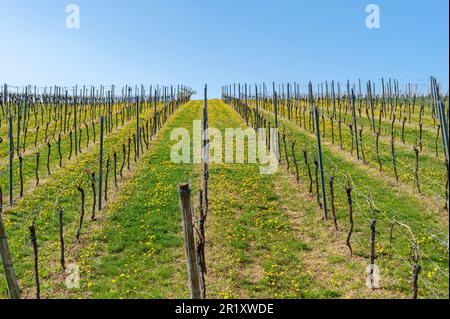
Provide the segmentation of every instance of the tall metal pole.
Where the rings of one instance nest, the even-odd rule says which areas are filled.
[[[355,142],[356,148],[356,155],[358,161],[359,159],[359,151],[358,136],[357,131],[358,133],[357,126],[356,114],[355,105],[355,96],[354,89],[352,89],[351,92],[352,110],[353,124],[354,130],[353,128]]]
[[[9,155],[9,196],[10,200],[9,202],[12,207],[13,203],[13,163],[14,153],[13,132],[13,120],[11,116],[10,115],[8,119],[9,121],[8,131],[9,141],[9,146],[10,150]]]
[[[17,105],[17,154],[19,157],[20,153],[20,133],[21,115],[21,98],[18,98]]]
[[[103,115],[101,116],[100,129],[100,149],[99,168],[99,192],[98,203],[99,211],[101,211],[102,207],[102,187],[103,167],[103,152],[104,132],[104,121],[105,119]]]
[[[448,146],[448,125],[445,112],[445,107],[440,97],[439,86],[438,88],[437,82],[435,78],[432,78],[432,91],[434,98],[432,99],[436,102],[435,103],[439,118],[442,135],[443,149],[446,159],[450,158],[449,157]]]
[[[73,104],[74,110],[74,138],[75,154],[77,157],[78,153],[78,149],[77,144],[78,146],[77,139],[77,88],[75,88],[74,100]]]
[[[68,92],[66,89],[65,94],[65,101],[64,118],[64,133],[66,133],[67,125],[67,119],[68,103]]]
[[[324,212],[324,216],[325,220],[328,220],[328,213],[326,197],[326,192],[324,176],[323,162],[320,131],[319,115],[318,108],[314,105],[313,98],[312,85],[310,81],[309,86],[309,92],[310,106],[314,111],[315,115],[316,131],[318,151],[318,157],[320,173],[321,181],[322,195]]]
[[[275,122],[275,127],[277,130],[278,126],[278,108],[277,104],[278,100],[277,94],[274,90],[274,106]]]
[[[259,86],[255,85],[255,118],[255,129],[257,130],[259,127],[258,123],[259,119],[259,108],[258,91],[258,87]]]
[[[140,115],[139,106],[140,100],[139,102],[139,97],[137,94],[136,99],[136,155],[139,160],[140,152],[140,146],[139,148],[140,142]]]

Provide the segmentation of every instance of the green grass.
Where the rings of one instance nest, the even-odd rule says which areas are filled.
[[[317,297],[339,297],[339,291],[329,292],[306,271],[302,261],[306,252],[310,250],[310,246],[297,237],[290,216],[284,209],[284,194],[277,188],[278,178],[272,175],[259,175],[259,164],[211,164],[210,169],[210,193],[211,209],[208,221],[207,262],[209,266],[208,284],[209,298],[307,298],[313,291]],[[243,122],[234,111],[219,101],[210,101],[209,106],[209,126],[219,128],[222,132],[229,127],[244,127]]]
[[[177,186],[181,183],[190,181],[196,186],[198,175],[194,169],[194,164],[173,164],[170,159],[170,130],[177,127],[191,127],[193,120],[202,118],[200,103],[191,102],[181,108],[168,123],[152,146],[151,151],[141,158],[133,178],[121,192],[114,204],[105,213],[104,225],[90,236],[88,245],[79,250],[75,259],[82,267],[82,282],[80,291],[63,292],[60,296],[81,297],[104,298],[157,298],[188,297],[187,276],[184,253],[178,190]]]
[[[448,233],[448,223],[443,214],[432,209],[417,196],[405,191],[380,174],[374,174],[365,166],[350,159],[346,153],[324,143],[325,170],[327,175],[337,167],[335,188],[337,216],[340,230],[336,232],[331,222],[325,222],[313,196],[306,191],[307,173],[301,153],[302,146],[307,143],[310,163],[316,153],[314,136],[290,122],[279,120],[285,126],[289,142],[296,141],[295,151],[300,170],[300,183],[296,182],[294,175],[286,170],[286,158],[275,175],[260,175],[259,164],[211,164],[209,189],[210,209],[206,227],[207,297],[213,298],[408,298],[411,293],[411,271],[408,263],[409,241],[398,230],[391,245],[388,236],[390,221],[395,218],[410,225],[417,236],[423,253],[419,297],[424,298],[448,298],[448,249],[442,245]],[[150,148],[124,177],[118,190],[94,223],[89,219],[92,196],[86,177],[86,170],[97,170],[98,148],[89,149],[55,172],[38,188],[27,187],[29,194],[4,216],[16,269],[25,297],[31,297],[33,289],[32,250],[27,227],[35,214],[39,213],[36,226],[40,251],[40,274],[43,298],[187,298],[189,294],[178,190],[179,183],[190,182],[194,190],[192,197],[196,212],[196,190],[199,186],[200,164],[173,164],[170,160],[170,148],[177,141],[170,141],[171,129],[182,127],[192,130],[192,121],[202,118],[202,102],[190,102],[179,109],[151,143]],[[377,264],[381,270],[382,289],[372,291],[365,287],[365,272],[368,261],[369,220],[372,214],[363,195],[370,193],[381,210],[378,217],[377,248]],[[63,209],[67,249],[67,262],[79,265],[81,272],[81,288],[67,290],[59,263],[58,223],[54,203],[59,195]],[[245,123],[233,109],[220,101],[212,100],[209,104],[209,125],[224,132],[225,128],[245,127]],[[350,259],[345,243],[348,221],[348,208],[343,188],[346,178],[351,178],[354,188],[355,229],[352,240],[355,255]],[[106,137],[106,153],[112,155],[135,128],[135,122],[131,121]],[[80,205],[79,194],[75,187],[81,180],[86,190],[86,214],[81,243],[75,241]],[[6,284],[0,275],[0,296],[6,296]],[[55,157],[51,162],[53,169],[58,161]],[[427,159],[431,170],[435,162]],[[27,180],[32,181],[34,176],[27,173]],[[266,117],[273,121],[273,116],[265,113]],[[40,166],[45,168],[45,157]],[[291,166],[292,155],[288,147]],[[110,190],[114,188],[111,177]]]
[[[335,185],[337,218],[342,230],[347,228],[348,208],[344,187],[348,177],[352,182],[354,190],[353,194],[355,222],[355,228],[352,240],[356,255],[368,259],[368,246],[369,224],[372,215],[365,196],[371,195],[375,203],[380,210],[377,227],[377,238],[379,246],[377,263],[383,270],[383,276],[395,278],[396,284],[388,289],[395,289],[407,292],[409,288],[410,267],[408,261],[410,239],[406,233],[397,233],[395,241],[391,244],[389,240],[390,223],[394,219],[404,222],[411,226],[418,239],[423,254],[422,263],[423,269],[421,279],[421,296],[426,298],[443,297],[448,297],[448,249],[445,243],[448,237],[448,223],[444,215],[445,211],[440,209],[436,211],[429,203],[404,191],[396,185],[390,183],[378,175],[369,174],[365,167],[348,158],[344,152],[337,151],[324,143],[323,147],[324,167],[327,184],[329,175],[336,169],[336,180]],[[314,146],[316,142],[315,136],[284,119],[280,119],[280,127],[285,127],[288,143],[296,141],[295,153],[300,167],[300,179],[304,182],[308,179],[301,151],[304,145],[308,145],[308,151],[311,163],[317,152]],[[273,115],[264,111],[264,115],[273,123]],[[290,151],[288,155],[292,166],[292,155]],[[306,186],[302,185],[302,191],[307,192]],[[283,144],[281,144],[282,155],[284,158]],[[327,195],[329,200],[329,191],[327,185]],[[341,238],[342,243],[346,239]]]
[[[18,201],[15,206],[7,208],[3,216],[17,275],[25,296],[30,296],[33,285],[33,264],[31,243],[29,239],[28,227],[34,217],[38,216],[36,220],[37,239],[40,251],[39,257],[40,261],[40,276],[42,283],[42,297],[52,296],[64,289],[64,281],[58,264],[59,252],[58,220],[55,208],[55,201],[59,196],[64,215],[64,226],[66,246],[68,253],[68,262],[70,262],[70,252],[80,245],[75,240],[75,236],[78,225],[81,204],[80,195],[75,187],[81,183],[86,193],[86,212],[84,225],[82,231],[82,240],[86,234],[86,229],[90,222],[90,214],[93,200],[90,185],[87,179],[87,173],[91,171],[98,172],[99,147],[97,146],[81,154],[65,165],[63,169],[54,170],[54,173],[39,186],[32,189],[23,200]],[[108,157],[112,160],[114,150],[119,151],[122,143],[127,143],[128,138],[135,130],[136,121],[132,120],[120,128],[105,136],[104,143],[104,159]],[[109,179],[109,192],[114,191],[113,178],[113,170],[111,164]],[[1,295],[6,295],[6,284],[2,275],[0,278]],[[143,116],[150,116],[152,111],[145,111]],[[122,164],[121,156],[119,156],[118,168]],[[130,161],[133,165],[133,151]],[[125,165],[125,176],[128,170]],[[97,213],[100,217],[103,213]]]

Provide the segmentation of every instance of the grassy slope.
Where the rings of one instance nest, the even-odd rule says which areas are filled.
[[[343,233],[335,233],[330,225],[326,225],[322,220],[314,198],[299,190],[294,178],[281,168],[275,176],[260,176],[258,165],[238,164],[212,164],[210,170],[210,184],[211,214],[208,224],[208,263],[210,267],[208,282],[210,297],[240,298],[321,298],[354,297],[362,298],[375,297],[406,297],[398,286],[391,284],[393,280],[388,274],[385,278],[389,285],[384,289],[372,292],[365,287],[365,271],[367,264],[366,258],[359,256],[349,259],[341,238]],[[221,102],[213,101],[210,105],[210,126],[221,128],[230,127],[243,127],[244,123],[233,110]]]
[[[191,128],[193,120],[201,118],[201,102],[191,102],[179,109],[151,146],[151,151],[142,158],[131,182],[123,189],[115,202],[105,213],[105,225],[90,235],[89,243],[79,254],[76,259],[82,268],[81,290],[68,292],[70,297],[115,298],[159,298],[188,297],[187,276],[185,263],[177,184],[190,181],[197,186],[197,174],[193,164],[173,164],[170,160],[170,146],[175,142],[169,142],[171,129],[179,127]],[[64,293],[60,296],[68,296]]]
[[[72,250],[76,250],[79,245],[74,239],[78,225],[81,204],[80,195],[76,187],[81,181],[86,193],[86,204],[84,222],[82,232],[82,240],[85,235],[85,230],[89,223],[92,204],[92,192],[86,176],[86,172],[93,171],[98,172],[99,147],[97,142],[97,147],[93,147],[85,151],[64,166],[64,169],[54,169],[52,176],[42,180],[40,186],[31,188],[25,198],[17,202],[16,206],[8,208],[4,215],[4,220],[15,265],[15,269],[25,296],[30,296],[33,285],[33,270],[32,250],[29,235],[28,228],[34,216],[38,215],[36,223],[37,238],[39,247],[39,259],[42,295],[45,297],[54,295],[65,286],[58,262],[59,252],[58,218],[55,209],[55,202],[57,197],[61,197],[61,206],[64,212],[64,227],[66,246],[66,250],[69,256]],[[114,150],[118,151],[122,143],[127,143],[128,137],[135,132],[135,120],[127,123],[122,127],[105,136],[104,145],[104,158],[110,157],[111,161],[109,180],[109,198],[113,200],[114,193],[112,159],[112,154]],[[6,295],[6,284],[2,275],[0,278],[1,296]],[[132,150],[130,163],[134,165],[134,154]],[[118,168],[122,162],[121,154],[118,156]],[[142,116],[148,116],[152,114],[151,110],[145,112]],[[124,181],[128,172],[126,165]],[[66,262],[71,262],[68,257]]]
[[[259,175],[259,165],[239,164],[212,164],[210,168],[210,192],[211,210],[207,226],[208,297],[228,298],[237,297],[295,298],[366,297],[409,297],[409,268],[386,247],[379,247],[383,289],[372,292],[365,287],[365,269],[367,265],[367,219],[358,216],[355,238],[356,256],[350,260],[344,244],[346,208],[342,198],[337,199],[340,232],[335,232],[330,224],[323,221],[314,198],[306,194],[304,184],[297,185],[294,178],[282,168],[275,176]],[[192,102],[179,110],[152,144],[151,151],[144,155],[115,201],[101,215],[98,223],[87,223],[84,233],[84,244],[70,251],[70,261],[75,261],[81,268],[81,289],[67,291],[61,281],[56,288],[46,286],[58,282],[57,276],[50,273],[50,279],[44,278],[44,288],[50,297],[134,298],[175,298],[188,297],[187,280],[177,186],[181,182],[191,180],[194,187],[198,184],[198,168],[191,165],[173,165],[169,159],[169,136],[171,128],[192,126],[192,120],[201,118],[201,102]],[[243,127],[244,123],[232,109],[219,101],[210,101],[210,125],[222,130],[227,127]],[[383,185],[376,187],[378,181],[366,178],[363,170],[350,163],[342,162],[343,167],[354,170],[354,181],[369,181],[363,188],[374,189],[389,207],[396,207],[400,194],[393,198],[381,195],[391,188]],[[57,272],[57,240],[48,247],[42,263],[51,262],[53,273]],[[291,136],[303,141],[306,137],[291,127]],[[400,205],[407,212],[418,204],[414,202]],[[20,245],[29,245],[24,231],[20,236]],[[437,223],[435,218],[427,216],[419,221]],[[30,261],[28,247],[20,258]],[[326,150],[327,155],[335,160],[342,160]],[[28,286],[31,280],[30,272],[26,272]],[[55,221],[50,217],[50,224],[55,226]],[[414,219],[421,215],[412,212]],[[422,276],[427,276],[428,267]],[[76,218],[76,211],[70,219]],[[445,265],[445,259],[438,264]],[[47,200],[50,211],[51,202]]]
[[[406,293],[410,291],[410,268],[407,261],[409,250],[409,237],[404,233],[399,233],[393,245],[389,242],[389,235],[390,221],[395,218],[410,225],[419,239],[419,244],[423,253],[422,263],[423,269],[420,277],[421,295],[425,297],[448,297],[448,249],[443,242],[447,239],[448,227],[448,221],[444,210],[435,211],[429,203],[418,196],[413,196],[399,185],[385,178],[376,172],[370,172],[367,166],[358,163],[329,143],[323,142],[324,163],[326,176],[336,168],[338,169],[335,185],[337,215],[339,224],[347,228],[348,210],[343,186],[345,182],[345,173],[352,178],[356,191],[352,192],[355,209],[355,229],[352,240],[356,255],[367,258],[368,248],[369,221],[372,216],[363,194],[372,194],[375,203],[381,210],[379,215],[377,229],[378,233],[377,264],[382,268],[382,277],[391,277],[395,279],[392,289],[400,289]],[[286,128],[288,142],[296,141],[296,156],[299,163],[301,181],[307,181],[306,168],[301,153],[304,144],[308,145],[310,160],[316,155],[315,144],[315,137],[285,120],[280,120],[280,126]],[[341,242],[345,242],[345,234],[343,231],[339,236]],[[307,192],[306,185],[301,185],[302,192]],[[292,154],[288,151],[290,160],[292,166]]]
[[[419,158],[419,169],[420,173],[419,177],[422,193],[428,196],[434,207],[443,208],[445,199],[445,191],[446,171],[440,141],[438,140],[439,157],[435,157],[435,152],[434,150],[436,139],[434,135],[425,131],[423,134],[422,141],[424,146]],[[399,181],[409,186],[412,192],[416,192],[414,175],[415,159],[413,148],[418,139],[418,128],[405,128],[405,145],[401,140],[401,128],[396,127],[394,131],[395,141],[396,164],[398,169]],[[373,169],[378,169],[378,163],[376,153],[376,135],[370,131],[370,125],[367,119],[358,117],[358,130],[363,127],[363,145],[366,161]],[[379,143],[379,152],[384,174],[387,176],[394,177],[394,171],[391,158],[390,133],[390,124],[384,123]],[[352,136],[348,127],[343,121],[342,126],[343,151],[350,155],[352,141]],[[320,126],[323,141],[332,142],[332,128],[331,121],[325,115],[325,133],[323,129],[323,122],[321,117]],[[334,144],[339,146],[339,133],[337,119],[334,122]],[[293,113],[290,123],[304,126],[303,113],[301,113],[301,123],[297,116]],[[287,109],[285,108],[283,113],[285,120],[287,120]],[[346,121],[351,121],[351,117],[348,113]],[[306,124],[309,130],[309,123],[306,119]],[[306,112],[306,116],[309,117],[309,112]],[[358,132],[358,143],[360,141]]]
[[[32,188],[36,183],[35,171],[36,169],[36,153],[40,152],[39,175],[40,180],[48,176],[47,165],[48,147],[44,140],[44,130],[40,131],[36,149],[33,144],[35,140],[28,137],[27,142],[28,148],[25,153],[22,153],[23,163],[24,197],[28,189]],[[94,122],[95,130],[95,144],[94,141],[94,133],[91,121],[86,121],[89,129],[89,133],[86,128],[84,122],[79,123],[77,137],[77,144],[81,139],[81,152],[90,152],[100,138],[100,121],[97,117]],[[0,154],[1,161],[0,164],[0,184],[3,189],[3,193],[5,200],[5,204],[9,204],[9,188],[9,148],[7,148],[8,154]],[[52,139],[53,123],[51,129],[49,127],[48,140],[51,146],[50,159],[49,165],[52,173],[59,169],[58,139],[59,125],[55,134],[55,138]],[[62,168],[71,162],[68,158],[70,153],[70,145],[69,128],[66,134],[61,134],[61,144]],[[20,187],[19,172],[19,159],[15,152],[13,166],[13,192],[15,201],[19,200]],[[119,123],[116,123],[115,113],[113,113],[113,131],[121,127],[121,117],[118,118]],[[71,160],[75,159],[75,137],[73,133],[72,140],[72,151]],[[9,141],[6,137],[1,145],[4,147],[9,145]],[[144,116],[150,113],[147,109],[142,115],[142,121]],[[89,145],[87,145],[88,137],[89,134]],[[124,125],[128,124],[126,118]]]

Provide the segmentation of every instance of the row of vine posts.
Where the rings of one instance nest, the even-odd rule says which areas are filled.
[[[108,106],[100,111],[99,164],[98,179],[94,172],[87,172],[93,195],[92,212],[91,220],[95,222],[95,212],[103,210],[103,203],[108,201],[108,182],[110,178],[110,159],[109,154],[104,160],[104,137],[113,130],[113,115],[112,110],[116,104],[124,103],[125,107],[116,113],[116,129],[118,129],[118,114],[122,113],[122,126],[125,122],[124,115],[129,122],[134,114],[136,121],[136,131],[133,135],[133,141],[135,161],[144,153],[144,143],[148,151],[150,139],[154,138],[172,114],[182,105],[189,101],[193,92],[190,88],[183,86],[178,86],[175,93],[173,88],[157,87],[153,96],[151,86],[149,95],[146,99],[144,87],[141,87],[141,94],[135,89],[136,97],[131,99],[132,89],[126,86],[122,91],[122,96],[118,103],[114,100],[114,85],[111,91],[108,91],[106,101],[93,95],[87,100],[83,87],[82,99],[85,107],[90,106],[92,114],[95,114],[95,108],[103,103]],[[13,160],[15,151],[13,137],[13,117],[17,122],[17,149],[21,167],[23,162],[19,140],[21,127],[20,122],[21,118],[20,111],[23,101],[25,109],[31,108],[29,103],[28,86],[23,94],[9,94],[5,84],[2,99],[1,108],[4,116],[8,118],[8,135],[10,147],[9,156],[9,167],[10,209],[14,209],[12,186],[13,182]],[[0,184],[0,253],[7,283],[9,298],[16,299],[21,298],[21,292],[15,272],[2,216],[3,212],[3,192]],[[40,299],[39,250],[36,221],[39,216],[39,211],[29,226],[30,239],[33,250],[35,293],[36,299]],[[65,105],[64,132],[67,128],[67,107],[70,100],[73,104],[73,110],[74,118],[73,127],[75,134],[75,149],[76,157],[81,151],[81,146],[77,148],[77,132],[81,131],[77,126],[77,116],[80,112],[77,108],[78,97],[75,88],[73,97],[69,97],[66,90],[64,103],[53,95],[55,105]],[[60,198],[56,198],[55,209],[58,215],[59,226],[60,258],[61,270],[65,271],[66,265],[63,218],[64,213],[60,205]],[[75,238],[80,242],[85,213],[85,200],[86,192],[81,183],[77,188],[81,198],[81,202],[78,228]],[[128,137],[128,154],[124,142],[122,146],[123,154],[120,172],[121,179],[125,163],[130,170],[130,162],[131,138]],[[153,107],[153,117],[142,126],[140,119],[143,111]],[[39,97],[35,90],[32,101],[50,101],[52,94],[43,94]],[[117,176],[117,152],[114,150],[114,184],[118,189]],[[41,112],[50,114],[51,105],[43,103],[41,107]],[[36,162],[36,173],[37,185],[39,185],[38,167],[39,163],[39,151]],[[16,102],[13,109],[8,101],[8,96],[13,96]],[[70,130],[70,153],[69,160],[72,153],[72,130]],[[48,154],[47,167],[50,176],[49,156]],[[93,142],[95,145],[95,128],[93,124],[94,134]],[[100,92],[102,97],[104,89],[102,85]],[[55,87],[55,92],[61,92],[59,88]],[[38,118],[38,111],[35,111],[35,117]],[[48,142],[48,149],[50,154],[50,143]],[[61,132],[58,140],[60,146]],[[21,182],[21,199],[23,194]],[[62,116],[57,117],[62,122]],[[24,132],[28,131],[25,125]],[[85,108],[85,119],[87,113]],[[20,178],[23,179],[21,171]],[[93,87],[91,92],[95,92]],[[157,106],[161,104],[161,109]],[[150,122],[151,132],[149,127]]]
[[[251,124],[256,130],[269,124],[269,135],[266,134],[268,146],[270,142],[270,119],[261,112],[258,93],[258,86],[255,86],[255,95],[249,97],[247,93],[247,85],[241,86],[244,88],[243,93],[238,83],[238,91],[236,96],[236,83],[233,90],[231,85],[222,87],[222,99],[237,111],[248,125]],[[314,158],[316,194],[318,206],[323,209],[324,219],[328,221],[328,208],[326,194],[326,183],[324,175],[319,108],[315,103],[311,81],[308,85],[308,93],[304,101],[309,101],[310,125],[315,133],[318,153]],[[410,236],[410,248],[409,259],[412,275],[412,298],[416,299],[418,295],[418,283],[421,266],[421,251],[416,237],[409,225],[391,219],[390,243],[393,239],[393,233],[395,226],[406,229]],[[441,131],[443,150],[447,167],[447,188],[448,186],[448,127],[444,103],[439,92],[439,87],[435,78],[431,78],[431,93],[433,112],[439,120],[438,127]],[[274,118],[274,127],[278,133],[276,139],[278,159],[281,163],[281,143],[284,144],[284,157],[286,161],[287,170],[291,172],[285,132],[279,134],[279,109],[278,94],[273,83],[273,94],[270,100],[265,94],[262,99],[265,108]],[[372,289],[378,288],[374,281],[374,268],[376,256],[375,251],[377,227],[376,229],[377,216],[380,212],[374,203],[371,195],[364,194],[374,217],[370,221],[370,245],[369,258],[371,267],[368,274]],[[355,144],[357,161],[361,160],[360,153],[364,159],[363,141],[362,137],[358,138],[356,115],[356,96],[354,91],[348,83],[348,96],[352,117],[352,151]],[[351,256],[353,252],[351,242],[354,225],[353,215],[354,211],[352,195],[354,184],[348,174],[344,188],[346,193],[348,208],[348,230],[345,243],[348,247]],[[335,171],[329,174],[329,187],[331,210],[335,227],[338,231],[338,226],[335,213],[334,194],[334,187]],[[305,162],[308,170],[309,182],[309,193],[313,193],[313,180],[306,148],[303,151]],[[287,99],[282,103],[287,103],[287,121],[292,119],[289,91],[288,84]],[[291,144],[296,176],[299,182],[299,170],[294,149],[295,141]],[[372,106],[373,115],[373,97],[372,86],[369,81],[368,88],[368,99]],[[417,152],[415,147],[416,159],[416,183],[420,190],[418,183]],[[253,108],[249,106],[249,98],[254,100],[255,104]],[[375,131],[375,123],[374,116],[372,116],[373,129]],[[320,200],[319,182],[321,187],[322,200]],[[286,112],[285,105],[282,105],[281,112]],[[386,99],[383,82],[383,99]],[[394,168],[395,166],[395,156],[393,156]],[[395,120],[395,113],[391,117]],[[385,103],[382,108],[387,108]],[[379,139],[379,131],[376,138]],[[265,91],[265,84],[262,89]],[[423,110],[422,106],[421,115]]]

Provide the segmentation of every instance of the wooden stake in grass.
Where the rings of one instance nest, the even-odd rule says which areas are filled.
[[[37,145],[37,142],[39,130],[39,125],[38,127],[37,125],[35,135],[34,146],[36,149]]]
[[[199,277],[199,273],[196,250],[195,249],[195,243],[192,220],[191,200],[190,195],[190,189],[188,184],[184,184],[179,186],[180,198],[180,206],[182,214],[183,220],[183,225],[185,241],[188,274],[189,278],[189,282],[190,294],[191,299],[201,299],[201,294]]]
[[[146,148],[148,151],[149,147],[150,139],[151,137],[149,135],[149,123],[147,120],[146,125]]]
[[[19,171],[20,189],[20,198],[24,197],[23,196],[23,159],[21,155],[19,155]]]
[[[47,169],[48,175],[51,175],[50,167],[50,163],[51,149],[51,145],[49,141],[47,144],[48,148],[47,157]]]
[[[8,127],[9,147],[9,204],[12,206],[14,202],[13,189],[13,180],[14,172],[13,174],[14,152],[13,129],[13,118],[10,116],[8,119]]]
[[[291,145],[292,154],[293,158],[293,162],[295,167],[296,173],[296,179],[298,183],[300,181],[299,176],[299,170],[298,165],[295,154],[295,142],[292,142]]]
[[[38,248],[36,234],[35,225],[35,221],[34,219],[31,226],[29,226],[30,238],[32,244],[34,255],[34,277],[36,288],[35,298],[40,300],[40,287],[39,276],[38,255],[39,257]]]
[[[350,240],[353,232],[354,223],[353,218],[353,207],[351,194],[352,192],[352,188],[349,181],[345,187],[346,194],[347,196],[347,200],[349,208],[349,229],[346,240],[346,245],[348,246],[350,253],[350,257],[354,256],[353,255],[353,252]]]
[[[127,152],[128,150],[127,157],[127,169],[130,170],[130,160],[131,144],[131,138],[128,138],[128,147]]]
[[[204,299],[206,296],[206,289],[205,278],[207,271],[205,254],[205,250],[204,250],[206,242],[205,233],[205,227],[207,216],[203,207],[203,192],[201,188],[199,190],[199,208],[198,227],[195,227],[197,231],[197,246],[196,244],[197,252],[197,262],[199,271],[200,289],[201,298]]]
[[[332,141],[333,146],[335,142],[334,129],[334,122],[332,117],[328,118],[330,119],[331,125],[331,129]]]
[[[110,161],[109,154],[106,161],[105,182],[105,187],[104,198],[105,202],[108,202],[108,185],[109,175],[110,165]]]
[[[123,178],[123,170],[125,165],[126,159],[126,148],[125,144],[122,144],[122,162],[120,170],[120,174],[119,172],[121,178]]]
[[[414,144],[413,148],[415,155],[415,168],[414,172],[415,176],[415,183],[418,190],[419,194],[421,193],[420,183],[419,182],[419,152],[420,152],[418,148]]]
[[[69,139],[70,141],[69,154],[68,160],[70,161],[72,156],[72,148],[73,144],[72,139],[72,131],[69,131]]]
[[[36,154],[36,168],[35,172],[36,180],[36,186],[40,185],[39,184],[39,166],[40,158],[40,154],[38,151]]]
[[[0,254],[5,275],[6,279],[9,297],[11,299],[20,299],[20,290],[18,284],[17,278],[14,269],[12,259],[9,248],[9,245],[2,217],[3,209],[3,195],[1,185],[0,187]]]
[[[117,174],[117,153],[115,150],[113,155],[114,165],[114,180],[115,188],[118,189]]]
[[[85,210],[85,193],[83,188],[82,188],[81,185],[77,186],[77,190],[80,192],[81,198],[81,210],[79,222],[79,225],[76,236],[76,238],[80,243],[81,231],[81,230],[84,218]]]
[[[404,117],[402,125],[402,130],[401,135],[402,139],[402,143],[405,144],[405,124],[407,120],[407,119],[408,118]]]
[[[343,150],[343,144],[342,129],[342,123],[340,119],[338,122],[339,137],[340,143],[340,149]]]
[[[61,145],[61,132],[58,136],[58,146],[59,162],[59,166],[62,167],[62,160]]]
[[[65,246],[63,232],[63,211],[60,205],[60,202],[59,197],[56,202],[56,208],[58,215],[59,225],[59,229],[60,249],[60,261],[61,267],[63,271],[66,269],[65,262]]]

